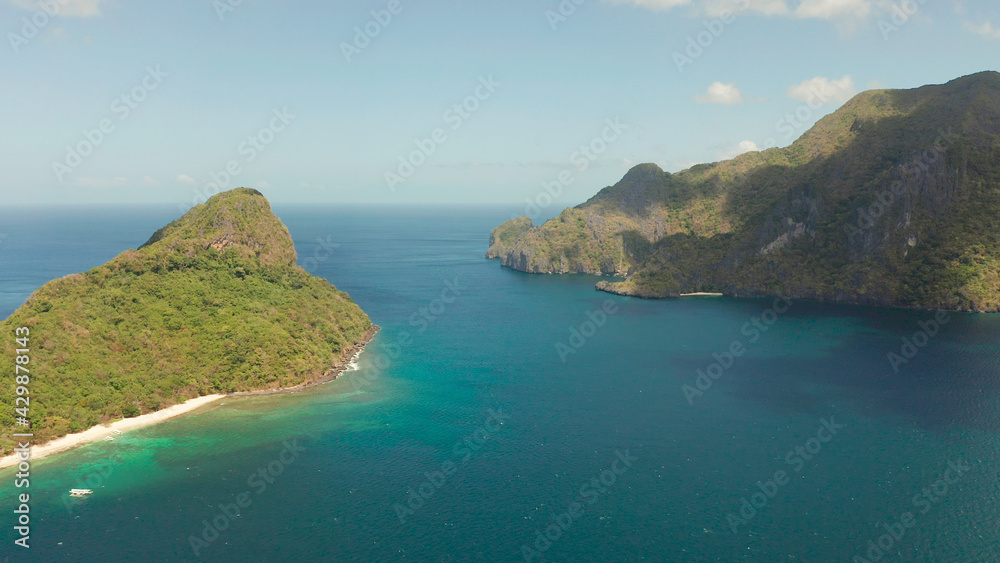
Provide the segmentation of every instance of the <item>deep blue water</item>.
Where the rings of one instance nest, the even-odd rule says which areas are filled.
[[[361,358],[360,369],[307,393],[223,400],[189,416],[36,462],[32,467],[31,550],[13,547],[13,470],[0,470],[0,553],[18,561],[524,561],[625,561],[851,561],[889,528],[900,532],[882,561],[999,561],[998,454],[1000,423],[1000,316],[954,314],[897,374],[886,359],[934,313],[795,302],[780,314],[771,300],[692,299],[647,301],[596,293],[590,276],[533,276],[507,270],[483,258],[490,229],[510,216],[510,208],[420,209],[279,207],[275,210],[290,229],[303,265],[349,293],[383,329]],[[2,210],[0,218],[0,317],[6,317],[37,287],[55,277],[88,269],[140,244],[176,214],[167,208]],[[764,506],[739,523],[741,498],[752,499],[758,483],[772,495]],[[721,376],[689,403],[682,386],[694,386],[700,369]],[[89,484],[97,492],[81,503],[67,504],[67,490]],[[946,489],[938,483],[949,464],[967,466]],[[906,511],[914,514],[913,527],[893,527]],[[730,362],[724,353],[736,343],[745,351]],[[225,524],[217,538],[202,522]],[[252,477],[269,466],[278,476]],[[715,353],[728,368],[712,368]],[[195,556],[191,537],[204,540]]]

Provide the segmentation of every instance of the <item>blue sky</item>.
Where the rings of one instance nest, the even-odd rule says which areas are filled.
[[[221,187],[256,186],[275,203],[520,204],[544,194],[543,182],[556,194],[552,208],[575,205],[616,181],[634,164],[651,161],[672,172],[770,145],[784,146],[855,93],[871,88],[910,88],[996,68],[1000,47],[1000,7],[991,1],[896,0],[384,0],[343,2],[246,0],[130,2],[119,0],[0,0],[0,28],[6,39],[0,50],[5,86],[1,91],[0,200],[10,203],[169,203],[187,207]]]

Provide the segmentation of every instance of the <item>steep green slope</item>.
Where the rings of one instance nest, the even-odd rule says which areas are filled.
[[[987,72],[913,90],[879,90],[862,93],[819,122],[789,147],[745,154],[729,161],[702,165],[671,175],[652,164],[637,165],[619,182],[541,226],[529,228],[521,223],[520,236],[490,250],[506,266],[536,274],[577,272],[628,275],[626,282],[598,284],[602,290],[645,297],[667,297],[686,292],[712,290],[735,296],[783,296],[855,303],[974,310],[1000,311],[1000,73]]]
[[[30,327],[30,416],[36,443],[122,416],[134,416],[206,394],[288,387],[319,378],[351,347],[369,336],[374,325],[348,295],[295,266],[296,254],[288,230],[271,212],[268,201],[256,190],[242,188],[219,194],[161,230],[139,249],[126,251],[104,265],[48,283],[33,294],[12,316],[0,323],[0,332],[12,344],[16,327]],[[0,446],[7,452],[11,447],[10,433],[17,431],[12,407],[0,411]],[[0,404],[14,405],[12,385],[0,389]]]

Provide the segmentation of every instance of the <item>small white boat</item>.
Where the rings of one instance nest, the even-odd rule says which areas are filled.
[[[122,433],[120,430],[116,429],[112,429],[112,432],[117,435],[121,435]]]
[[[91,489],[71,489],[70,496],[75,497],[83,497],[94,493]]]
[[[114,441],[114,437],[109,435],[105,437],[104,440],[109,441]]]

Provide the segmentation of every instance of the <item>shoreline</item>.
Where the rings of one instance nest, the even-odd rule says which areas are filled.
[[[244,396],[270,395],[274,394],[293,393],[330,382],[338,378],[345,373],[354,360],[374,337],[381,328],[373,324],[371,328],[362,335],[361,339],[344,351],[332,367],[316,378],[290,387],[233,392],[226,395],[231,397]]]
[[[756,299],[763,300],[780,298],[823,305],[832,305],[858,307],[869,309],[877,309],[907,311],[961,313],[980,315],[1000,315],[1000,306],[993,308],[952,307],[936,306],[921,306],[897,303],[883,303],[872,301],[827,298],[817,295],[790,294],[786,295],[763,293],[737,292],[720,295],[729,299],[749,300]],[[609,294],[648,300],[661,300],[697,296],[689,293],[681,294],[677,293],[657,294],[641,293],[634,289],[621,289],[613,287],[609,282],[603,280],[596,283],[595,290],[604,292]],[[721,296],[711,295],[716,298]]]
[[[101,424],[80,432],[63,436],[38,445],[31,444],[29,460],[35,460],[61,453],[101,440],[108,436],[115,436],[114,429],[122,432],[148,426],[186,414],[201,407],[226,397],[276,394],[294,392],[320,385],[335,380],[345,372],[353,361],[381,328],[373,324],[361,339],[342,353],[340,359],[329,369],[320,376],[312,380],[286,388],[261,390],[208,395],[192,398],[178,404],[160,410],[135,417],[122,419],[108,424]],[[15,452],[0,459],[0,470],[17,465],[19,458]]]
[[[114,436],[113,430],[126,431],[150,425],[179,416],[196,409],[204,405],[226,397],[224,394],[213,394],[190,399],[182,403],[157,411],[135,417],[122,419],[106,425],[102,424],[80,432],[63,436],[38,445],[31,445],[29,461],[64,452],[86,444],[98,441],[109,435]],[[19,460],[15,453],[0,459],[0,469],[16,465]]]

